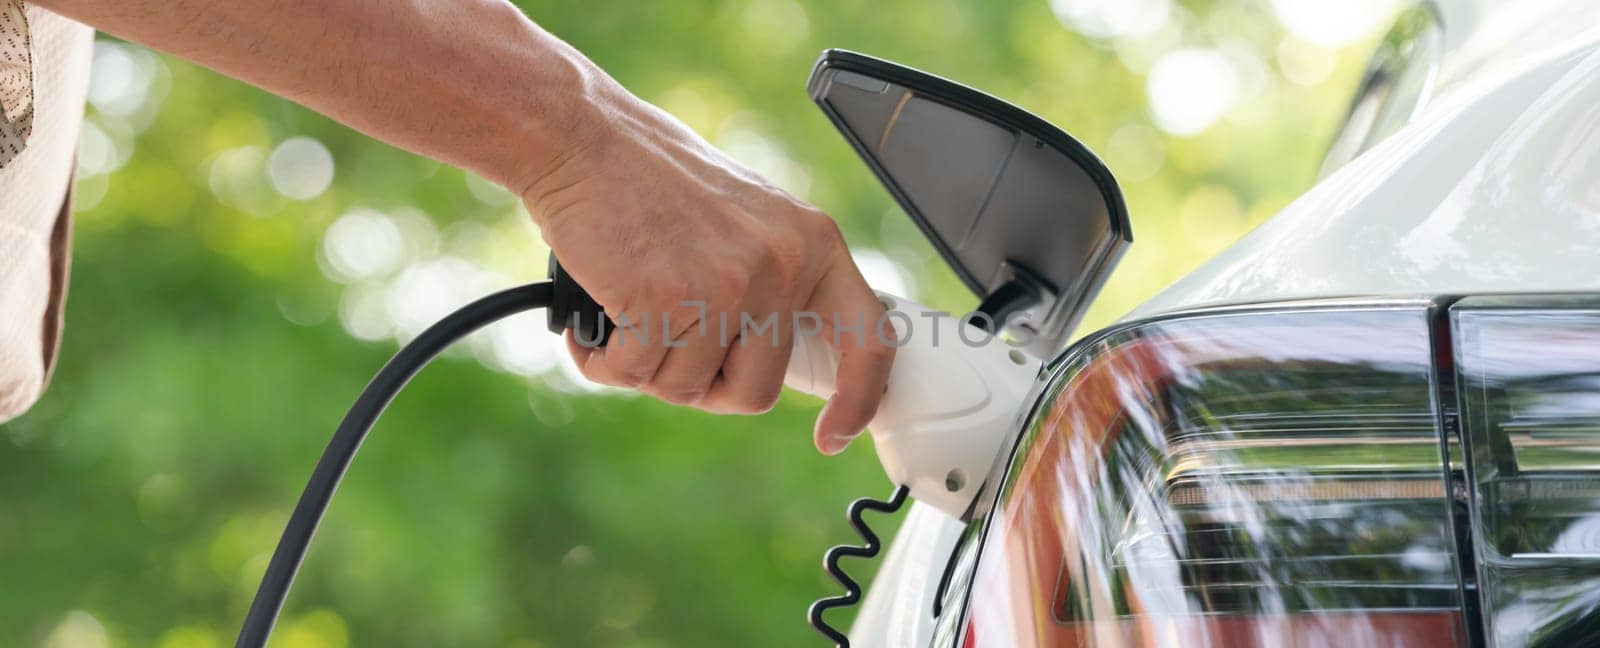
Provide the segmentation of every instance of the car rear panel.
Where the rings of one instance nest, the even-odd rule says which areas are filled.
[[[1354,640],[1358,645],[1461,644],[1466,641],[1454,532],[1438,427],[1430,302],[1278,309],[1174,317],[1118,329],[1081,345],[1064,361],[1016,456],[979,558],[969,610],[967,644],[978,646],[1173,645],[1317,645]]]
[[[1531,295],[1362,302],[1285,303],[1176,314],[1119,326],[1080,342],[1052,367],[1051,382],[1023,433],[969,571],[954,578],[968,593],[963,616],[945,615],[935,646],[1034,646],[1212,645],[1217,646],[1405,645],[1578,646],[1600,643],[1600,296]]]

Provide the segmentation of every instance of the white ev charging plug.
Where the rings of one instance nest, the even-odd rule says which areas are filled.
[[[879,293],[896,331],[899,344],[885,395],[869,427],[879,459],[892,482],[908,487],[910,496],[961,520],[981,513],[979,497],[1003,464],[1001,455],[1016,432],[1020,410],[1040,371],[1040,362],[1000,338],[945,313],[895,296]],[[789,387],[826,399],[836,391],[834,378],[839,356],[825,339],[814,336],[797,336],[785,382]]]

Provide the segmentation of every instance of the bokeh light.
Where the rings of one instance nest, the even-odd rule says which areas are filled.
[[[84,177],[92,177],[113,172],[127,162],[132,152],[125,133],[120,133],[115,138],[94,122],[85,122],[80,133],[79,148],[77,158],[77,173]]]
[[[1123,125],[1114,131],[1108,140],[1104,152],[1107,164],[1122,182],[1138,182],[1155,176],[1162,168],[1164,161],[1164,146],[1160,134],[1154,129],[1142,123],[1135,122]]]
[[[1326,46],[1345,45],[1371,36],[1373,32],[1387,24],[1401,4],[1400,0],[1344,0],[1333,2],[1322,0],[1272,0],[1272,8],[1286,29],[1295,36],[1309,43]]]
[[[68,613],[52,631],[44,644],[45,648],[107,648],[111,645],[105,628],[97,618],[88,612],[80,610],[75,610]]]
[[[915,288],[903,268],[896,262],[879,250],[868,248],[859,248],[852,251],[852,257],[869,285],[878,291],[909,298],[916,299]]]
[[[766,131],[759,116],[748,112],[742,112],[730,116],[724,120],[714,140],[715,144],[731,157],[760,174],[779,187],[798,197],[804,198],[808,195],[811,182],[809,173],[793,161],[780,142]]]
[[[404,259],[405,243],[399,226],[387,215],[372,209],[359,208],[346,213],[329,226],[323,240],[322,251],[329,277],[345,283],[382,278],[397,269]]]
[[[1314,86],[1326,80],[1334,71],[1337,63],[1336,52],[1330,48],[1306,42],[1294,37],[1287,37],[1281,40],[1275,51],[1276,60],[1285,79],[1293,83],[1305,86]]]
[[[1149,35],[1162,27],[1167,20],[1171,7],[1171,0],[1051,0],[1050,5],[1057,18],[1070,28],[1087,36],[1098,38],[1136,37]]]
[[[265,148],[251,145],[229,149],[221,152],[210,163],[209,188],[219,202],[256,216],[267,216],[274,208],[276,197],[268,186],[266,175],[267,152]]]
[[[330,186],[334,177],[334,161],[332,155],[322,143],[310,137],[299,136],[287,139],[274,148],[267,162],[267,172],[272,185],[279,193],[288,198],[300,201],[310,200],[319,196]]]
[[[1234,106],[1242,90],[1239,73],[1228,58],[1216,50],[1201,48],[1187,48],[1172,52],[1160,58],[1151,69],[1147,81],[1147,90],[1153,119],[1156,125],[1170,134],[1182,136],[1194,135],[1206,130]]]
[[[108,115],[127,116],[139,110],[147,100],[155,70],[155,63],[151,54],[141,48],[133,48],[115,42],[101,41],[96,43],[92,61],[91,76],[92,82],[89,88],[88,100],[95,109]]]
[[[412,262],[400,272],[389,285],[386,297],[387,312],[401,341],[409,341],[426,328],[458,308],[481,296],[507,286],[509,282],[498,274],[489,272],[470,260],[454,257],[443,256]]]

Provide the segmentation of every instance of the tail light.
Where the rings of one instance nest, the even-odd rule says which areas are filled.
[[[1472,492],[1472,528],[1477,567],[1477,590],[1481,599],[1487,638],[1496,645],[1586,646],[1600,643],[1600,302],[1590,297],[1465,298],[1451,310],[1457,380]]]
[[[976,647],[1137,646],[1457,645],[1464,643],[1463,604],[1439,421],[1429,303],[1410,302],[1371,307],[1331,306],[1295,310],[1197,314],[1114,329],[1078,345],[1060,364],[1014,455],[972,571],[964,625],[945,621],[945,639]]]

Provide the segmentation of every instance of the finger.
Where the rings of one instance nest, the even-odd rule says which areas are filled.
[[[590,355],[594,352],[596,347],[585,344],[576,339],[575,332],[569,329],[564,334],[567,349],[576,366],[582,369],[587,362]]]
[[[814,432],[814,440],[819,451],[829,455],[841,452],[865,427],[875,414],[887,387],[894,356],[895,332],[883,306],[867,285],[852,261],[846,256],[834,264],[819,286],[808,309],[821,315],[823,319],[821,337],[838,352],[840,358],[835,379],[836,390],[819,414]]]
[[[765,304],[747,312],[750,319],[748,324],[742,320],[736,329],[738,336],[730,342],[722,367],[699,406],[705,410],[720,413],[757,414],[768,411],[775,405],[781,393],[793,342],[791,325],[786,325],[786,313]]]
[[[652,379],[641,388],[645,392],[667,402],[683,405],[696,405],[705,397],[724,362],[727,352],[726,336],[719,331],[719,318],[713,313],[710,320],[700,320],[677,337],[666,351],[666,355]]]
[[[593,348],[579,364],[583,374],[591,380],[603,384],[626,388],[637,388],[648,382],[658,371],[668,350],[663,341],[666,334],[646,313],[632,316],[620,315],[616,318],[617,326],[604,346]]]

